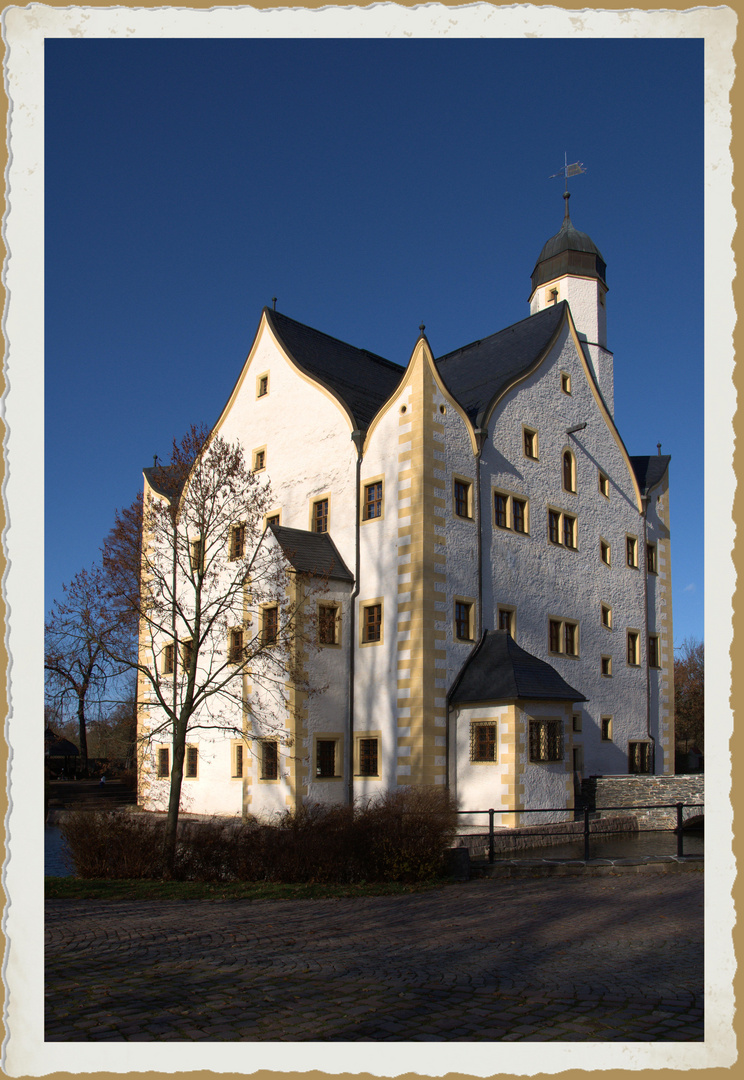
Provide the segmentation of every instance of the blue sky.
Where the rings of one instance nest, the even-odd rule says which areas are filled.
[[[543,243],[561,227],[563,181],[549,178],[567,160],[582,160],[588,172],[572,182],[571,220],[594,239],[608,264],[608,344],[615,354],[615,418],[630,454],[670,453],[675,643],[703,635],[703,49],[697,40],[269,40],[47,40],[45,73],[46,607],[75,573],[95,560],[116,508],[128,504],[142,486],[141,471],[192,423],[216,421],[249,350],[262,308],[277,295],[279,311],[405,365],[422,323],[437,356],[527,316],[530,275]]]

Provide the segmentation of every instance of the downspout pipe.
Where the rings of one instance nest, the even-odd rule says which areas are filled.
[[[355,505],[356,509],[355,526],[355,561],[354,584],[350,599],[348,711],[347,784],[347,803],[352,808],[354,803],[354,760],[355,678],[356,616],[356,602],[360,589],[360,566],[361,562],[360,549],[361,513],[361,471],[363,456],[363,431],[356,429],[350,434],[357,451]]]

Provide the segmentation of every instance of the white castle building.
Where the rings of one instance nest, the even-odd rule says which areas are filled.
[[[667,456],[630,456],[613,421],[613,358],[606,339],[606,265],[594,242],[570,223],[567,194],[562,229],[546,243],[533,270],[529,317],[437,359],[423,331],[405,368],[266,309],[240,376],[215,428],[227,440],[241,442],[255,469],[265,469],[276,502],[267,524],[298,570],[325,564],[332,574],[322,601],[318,649],[306,657],[310,676],[328,688],[286,719],[286,739],[257,739],[245,753],[236,739],[205,731],[189,744],[182,807],[196,813],[259,815],[304,802],[345,802],[401,785],[449,785],[462,809],[571,807],[581,775],[674,772],[672,610]],[[140,803],[153,807],[158,758],[156,748],[141,761]],[[502,826],[538,819],[503,812],[496,820]],[[167,779],[168,754],[160,758],[160,779]]]

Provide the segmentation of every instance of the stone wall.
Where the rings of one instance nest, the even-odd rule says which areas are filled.
[[[648,775],[602,776],[589,777],[582,782],[582,795],[584,802],[601,816],[608,816],[617,812],[618,807],[646,806],[650,804],[691,803],[704,803],[704,774],[678,776]],[[671,829],[676,827],[676,807],[641,809],[633,811],[638,820],[639,829]],[[705,809],[701,806],[684,806],[683,821],[703,815]]]

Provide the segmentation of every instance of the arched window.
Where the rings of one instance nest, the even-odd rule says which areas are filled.
[[[575,461],[571,450],[565,450],[562,457],[563,467],[563,490],[576,493],[576,482]]]

